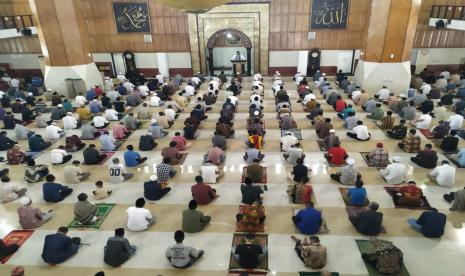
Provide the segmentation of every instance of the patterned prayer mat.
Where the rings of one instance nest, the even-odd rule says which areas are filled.
[[[300,129],[294,129],[282,130],[281,128],[281,137],[285,136],[286,134],[286,132],[292,132],[294,135],[298,140],[302,140],[302,136],[301,131]]]
[[[73,220],[68,226],[70,228],[92,228],[99,229],[102,224],[115,205],[115,204],[98,203],[97,206],[97,210],[96,215],[98,219],[95,223],[84,225],[78,222],[74,219]]]
[[[439,141],[437,140],[441,140],[443,139],[435,138],[434,137],[434,136],[432,132],[428,129],[418,129],[427,139],[434,140]]]
[[[266,167],[263,167],[263,174],[262,178],[260,182],[255,182],[253,183],[260,184],[266,184],[267,182],[267,174]],[[241,183],[244,183],[245,179],[247,176],[247,167],[245,166],[244,165],[243,169],[241,181]]]
[[[20,246],[24,244],[27,239],[33,234],[34,230],[12,230],[3,240],[4,244],[7,245],[16,244]],[[2,264],[6,263],[14,254],[7,256],[0,260]]]
[[[174,164],[171,165],[182,165],[185,161],[186,158],[188,154],[188,152],[182,152],[181,154],[182,156],[178,163]]]
[[[354,206],[350,206],[349,199],[346,195],[347,195],[349,188],[339,187],[341,188],[338,188],[340,192],[346,206],[347,207],[356,207]],[[359,207],[367,206],[368,206],[369,202],[371,202],[367,198],[364,205]],[[358,207],[360,206],[356,206]]]
[[[114,150],[113,152],[107,151],[109,152],[101,152],[99,153],[104,154],[106,155],[106,159],[105,157],[100,163],[99,161],[98,165],[102,165],[115,154]]]
[[[240,205],[238,209],[238,213],[244,216],[240,222],[236,222],[236,232],[264,232],[265,228],[263,223],[259,223],[259,217],[261,214],[265,215],[265,207],[261,205],[259,211],[257,211],[255,206],[244,205]]]
[[[266,253],[262,261],[257,268],[253,269],[245,269],[241,268],[237,259],[233,255],[231,251],[229,266],[228,270],[236,272],[261,273],[268,271],[268,253]],[[236,247],[240,244],[245,243],[245,238],[247,234],[243,233],[234,233],[232,241],[232,247]],[[268,234],[255,234],[255,239],[253,243],[268,247]]]
[[[399,187],[383,187],[392,198],[396,209],[397,208],[415,209],[422,210],[427,210],[431,209],[431,207],[425,196],[422,196],[421,201],[422,199],[422,204],[419,206],[413,206],[403,205],[398,202],[397,197],[393,196],[396,194],[396,189]]]
[[[347,211],[349,217],[356,217],[360,212],[368,210],[367,208],[363,207],[346,207],[346,211]],[[381,225],[380,233],[386,233],[385,227]]]
[[[355,240],[360,253],[362,253],[360,254],[372,252],[375,248],[373,244],[373,241],[367,240]],[[368,271],[369,276],[386,276],[386,274],[383,274],[377,271],[376,268],[364,261],[366,267]],[[406,268],[404,264],[402,264],[401,271],[400,273],[394,275],[399,276],[410,276],[410,275]]]
[[[247,272],[230,272],[226,275],[231,276],[260,276],[267,275],[267,272],[249,272],[251,273]]]
[[[327,234],[331,231],[330,230],[328,227],[324,216],[322,212],[322,223],[320,227],[319,232],[316,234]],[[301,233],[297,226],[294,226],[295,232],[296,233],[300,234]],[[294,216],[298,214],[297,213],[302,209],[295,209],[294,212]],[[321,211],[321,209],[316,209],[319,210]]]
[[[369,161],[368,160],[367,155],[371,152],[360,152],[361,155],[366,163],[369,167],[382,168],[384,168],[391,163],[388,159],[387,162],[385,165],[386,166],[374,166],[370,165]]]

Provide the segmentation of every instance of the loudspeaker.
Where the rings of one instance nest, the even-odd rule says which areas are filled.
[[[436,28],[437,29],[444,29],[446,24],[445,24],[444,20],[438,20],[435,22]]]
[[[23,28],[21,31],[21,33],[25,36],[32,36],[32,32],[30,28]]]

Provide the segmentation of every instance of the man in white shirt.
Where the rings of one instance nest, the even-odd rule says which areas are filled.
[[[106,95],[109,99],[110,97],[110,103],[114,103],[118,97],[121,97],[120,93],[118,91],[112,90],[107,92],[106,91]]]
[[[70,160],[72,159],[72,155],[68,154],[66,151],[64,146],[62,145],[55,149],[51,150],[51,163],[56,165],[57,164],[64,164]]]
[[[185,86],[184,90],[185,92],[185,96],[187,97],[190,97],[194,95],[195,95],[195,87],[190,83],[189,83]]]
[[[254,73],[253,80],[254,81],[261,81],[262,79],[262,75],[258,73],[256,73],[255,75]]]
[[[440,186],[445,187],[453,187],[455,183],[455,180],[456,168],[451,166],[450,165],[449,161],[445,160],[441,162],[441,165],[436,167],[431,173],[427,174],[427,176],[429,180],[436,183]]]
[[[177,116],[175,115],[177,115],[175,111],[172,107],[171,105],[168,105],[166,109],[164,111],[166,117],[169,122],[174,122]]]
[[[398,156],[394,156],[393,159],[393,163],[389,164],[385,169],[380,169],[380,174],[383,179],[385,179],[388,184],[400,184],[406,182],[407,176],[407,170],[405,165],[401,163],[399,163],[403,160]]]
[[[371,135],[368,131],[368,130],[367,126],[363,125],[363,123],[362,121],[358,121],[357,124],[358,125],[354,127],[351,132],[347,132],[346,134],[350,137],[356,139],[360,141],[366,141],[370,139]]]
[[[78,93],[80,94],[75,97],[75,101],[74,102],[76,107],[81,107],[85,106],[85,105],[87,101],[87,99],[81,94],[83,93]]]
[[[205,183],[212,183],[210,184],[216,183],[218,179],[224,175],[224,171],[219,171],[218,167],[211,162],[213,161],[207,160],[205,163],[205,165],[201,166],[200,173],[201,171],[201,176],[202,176]]]
[[[256,101],[255,97],[256,99],[257,97],[258,101],[261,101],[262,99],[262,97],[258,94],[253,93],[250,97],[249,99],[251,104],[253,101]]]
[[[160,73],[158,73],[155,77],[158,81],[159,85],[162,85],[164,82],[164,78],[162,74]]]
[[[378,91],[376,95],[377,95],[379,100],[383,101],[387,99],[388,99],[389,95],[390,95],[390,91],[388,90],[386,86],[383,86],[381,90]]]
[[[121,82],[124,82],[126,79],[125,75],[121,72],[120,71],[117,75],[117,79]]]
[[[128,81],[126,81],[123,83],[123,87],[125,87],[125,88],[128,93],[129,94],[134,91],[134,85]]]
[[[351,99],[355,102],[359,100],[361,93],[360,86],[359,88],[357,85],[356,90],[353,91],[351,97]]]
[[[80,166],[80,161],[76,160],[74,160],[71,165],[69,165],[65,166],[64,171],[64,178],[66,183],[71,184],[77,184],[85,180],[90,176],[90,172],[83,172],[82,168]]]
[[[141,96],[145,97],[149,95],[149,88],[145,85],[139,85],[138,88],[137,88],[140,93]]]
[[[450,72],[446,70],[445,70],[439,74],[441,75],[439,76],[443,76],[445,79],[449,79],[450,77]]]
[[[114,183],[118,183],[129,179],[133,176],[133,174],[127,173],[127,171],[123,164],[122,164],[118,158],[113,158],[109,166],[109,168],[110,182]]]
[[[313,99],[316,99],[316,96],[311,92],[307,94],[302,101],[302,104],[305,105],[310,101]]]
[[[105,127],[109,125],[109,124],[108,120],[104,117],[100,115],[96,115],[95,117],[94,115],[93,122],[95,127],[100,129]]]
[[[191,79],[191,80],[195,85],[196,86],[197,86],[202,82],[200,78],[196,76],[193,76]],[[200,72],[196,73],[200,75]]]
[[[117,121],[119,120],[118,116],[118,112],[116,110],[112,109],[106,109],[105,112],[105,118],[109,121]]]
[[[246,60],[245,56],[244,56],[239,52],[241,51],[237,51],[236,54],[235,54],[231,57],[231,61],[242,61]]]
[[[112,79],[108,77],[105,77],[104,80],[104,87],[105,91],[110,91],[114,89],[114,83]]]
[[[261,95],[263,94],[264,90],[263,86],[259,86],[261,85],[257,86],[254,86],[252,89],[252,91],[254,94]]]
[[[199,259],[204,255],[204,250],[197,250],[191,246],[187,246],[182,243],[185,237],[185,233],[181,230],[177,230],[174,235],[174,237],[176,244],[169,247],[166,251],[166,256],[174,268],[182,269],[186,269],[190,267]]]
[[[282,80],[278,79],[274,81],[272,87],[273,92],[275,92],[275,93],[281,89],[281,86],[283,86],[283,84]]]
[[[18,79],[14,78],[12,78],[10,82],[11,86],[12,87],[16,89],[20,89],[19,88],[20,81]]]
[[[155,222],[156,217],[152,215],[148,209],[143,208],[146,202],[144,198],[138,198],[135,203],[135,207],[129,207],[126,211],[128,215],[127,228],[131,231],[142,231],[146,230],[152,226]]]
[[[294,136],[292,132],[288,131],[284,136],[280,138],[281,149],[286,152],[288,151],[291,146],[299,144],[298,139]]]
[[[164,104],[164,101],[161,101],[160,97],[158,97],[157,93],[155,93],[151,96],[150,101],[150,106],[152,107],[156,107],[160,106]]]
[[[297,72],[294,76],[295,82],[298,87],[300,83],[302,81],[304,77],[301,73],[302,72]]]
[[[432,88],[430,84],[424,83],[423,83],[421,87],[420,88],[420,89],[423,93],[424,95],[428,95],[430,92]]]
[[[427,112],[423,112],[423,114],[415,121],[413,123],[414,126],[419,129],[429,129],[432,119],[431,114],[430,116]]]
[[[55,122],[51,122],[45,129],[46,135],[46,139],[51,140],[57,140],[65,135],[65,133],[61,128],[57,126]]]
[[[458,112],[457,113],[449,117],[449,119],[447,120],[449,123],[450,129],[452,130],[461,129],[462,127],[463,121],[464,119],[462,115]]]
[[[63,120],[63,126],[65,130],[75,129],[79,127],[80,127],[80,125],[76,119],[74,118],[72,113],[71,112],[67,112],[65,117],[61,120]]]

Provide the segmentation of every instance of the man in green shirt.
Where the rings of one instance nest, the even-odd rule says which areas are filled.
[[[184,210],[182,214],[182,230],[188,233],[193,233],[202,231],[210,222],[211,218],[210,216],[204,216],[202,212],[196,210],[197,206],[197,202],[195,200],[191,200],[189,203],[189,209]]]

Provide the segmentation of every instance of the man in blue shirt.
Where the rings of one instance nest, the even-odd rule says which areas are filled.
[[[356,216],[349,216],[350,223],[351,222],[359,233],[366,235],[378,235],[382,229],[382,225],[383,215],[381,212],[377,212],[378,208],[379,208],[379,204],[375,202],[371,202],[368,207],[368,210],[359,212]]]
[[[124,87],[122,83],[120,83],[117,89],[120,95],[127,95],[127,91],[125,87]]]
[[[355,188],[350,188],[348,191],[347,197],[348,197],[350,206],[365,206],[367,199],[367,194],[366,190],[363,186],[363,182],[361,181],[357,181],[355,185]]]
[[[125,163],[127,167],[135,167],[144,162],[147,160],[147,157],[143,157],[143,159],[139,153],[134,151],[134,147],[132,145],[128,145],[127,147],[127,151],[124,153],[124,157]]]
[[[411,227],[415,230],[422,233],[425,237],[434,238],[439,238],[444,234],[444,230],[447,218],[445,214],[439,213],[437,209],[433,208],[431,210],[423,212],[418,219],[410,218],[407,220]]]
[[[353,112],[355,116],[355,110],[354,110],[352,105],[350,104],[341,112],[337,113],[337,116],[340,118],[344,120],[348,117],[349,117],[349,113],[350,115],[352,111]]]
[[[322,222],[322,216],[320,211],[314,209],[314,205],[311,201],[306,204],[306,209],[300,210],[296,215],[292,217],[292,220],[301,233],[311,235],[316,234],[320,229]]]
[[[461,167],[465,167],[465,148],[464,148],[460,150],[457,155],[457,160],[458,162]]]
[[[93,88],[89,90],[86,93],[86,100],[90,102],[91,101],[97,98],[97,95],[94,89]]]
[[[42,259],[47,263],[52,264],[57,264],[61,263],[65,261],[72,256],[77,253],[81,239],[77,237],[71,238],[67,236],[68,228],[66,227],[60,227],[57,232],[58,233],[47,235],[45,239],[42,255]]]
[[[46,181],[43,185],[43,196],[45,201],[54,203],[62,201],[65,198],[70,195],[73,191],[73,189],[54,182],[55,180],[55,176],[51,174],[50,174],[46,176]]]

